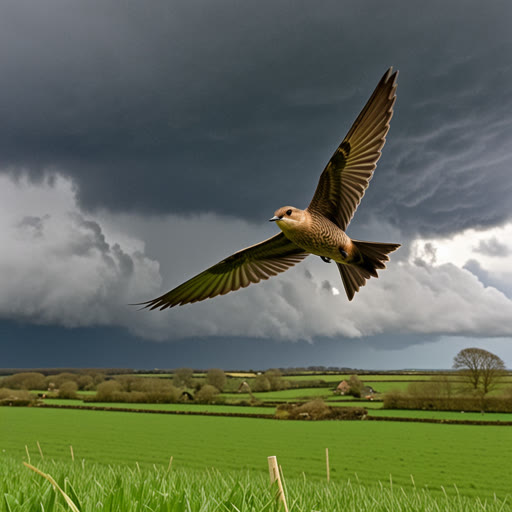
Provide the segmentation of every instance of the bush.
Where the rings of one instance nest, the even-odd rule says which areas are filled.
[[[173,374],[174,385],[179,388],[188,387],[192,387],[193,383],[193,370],[190,368],[179,368],[174,371]]]
[[[206,384],[196,393],[194,398],[196,402],[201,403],[208,403],[206,404],[216,403],[218,393],[219,393],[218,389],[214,386],[209,384]]]
[[[0,405],[7,406],[24,406],[29,405],[35,401],[35,397],[26,390],[16,390],[5,388],[0,388]]]
[[[350,387],[348,394],[356,398],[360,398],[364,387],[364,385],[357,375],[351,375],[350,379],[349,377],[348,383]]]
[[[96,396],[89,398],[84,401],[91,402],[97,401],[102,402],[150,403],[174,403],[180,400],[180,392],[170,381],[156,378],[136,378],[133,380],[122,377],[115,380],[106,381],[98,385]],[[125,390],[130,388],[130,392]]]
[[[270,391],[271,387],[270,382],[266,376],[262,374],[260,375],[259,375],[254,379],[254,383],[252,383],[252,391],[257,392],[261,392]]]
[[[46,380],[45,376],[41,373],[37,372],[20,372],[4,378],[1,382],[3,387],[11,389],[41,390],[47,388],[46,384]]]
[[[78,384],[74,381],[66,381],[61,384],[59,388],[58,395],[59,398],[71,399],[75,399],[77,396]]]
[[[207,371],[206,383],[213,386],[215,386],[221,393],[226,385],[226,375],[222,369],[211,369]]]
[[[121,393],[121,386],[118,382],[114,380],[110,380],[102,383],[97,386],[97,390],[95,398],[98,401],[116,401],[117,396]]]
[[[512,412],[512,397],[490,397],[466,395],[467,396],[427,396],[417,395],[395,391],[384,394],[383,407],[386,409],[404,409],[427,410],[457,411],[478,412],[484,411],[489,412]]]

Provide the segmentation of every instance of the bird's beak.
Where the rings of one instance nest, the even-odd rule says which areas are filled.
[[[269,219],[269,221],[272,221],[270,222],[281,220],[281,218],[277,216],[275,216]]]

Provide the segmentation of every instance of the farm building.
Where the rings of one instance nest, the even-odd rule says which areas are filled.
[[[337,394],[345,395],[345,394],[349,392],[350,388],[350,386],[346,380],[343,380],[343,381],[339,383],[335,391],[333,391]]]

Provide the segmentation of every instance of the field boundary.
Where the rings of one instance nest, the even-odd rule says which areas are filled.
[[[363,419],[366,421],[388,421],[405,422],[428,423],[443,424],[466,425],[498,426],[512,426],[512,421],[503,421],[497,420],[493,421],[483,420],[479,421],[475,420],[440,419],[436,418],[412,418],[402,417],[380,416],[368,416]]]
[[[33,407],[44,408],[87,410],[113,412],[126,412],[137,413],[179,415],[188,415],[222,417],[258,418],[263,419],[269,419],[281,421],[295,421],[283,418],[279,418],[272,414],[264,414],[258,413],[250,414],[225,412],[195,411],[173,411],[149,409],[143,409],[119,407],[97,406],[87,406],[56,404],[41,404]],[[362,420],[350,419],[337,421],[384,421],[423,423],[442,424],[465,425],[498,426],[512,426],[512,421],[467,420],[447,419],[425,418],[411,418],[384,416],[376,416],[366,415]],[[312,421],[310,420],[294,420],[297,421]],[[335,421],[337,420],[325,420],[328,421]]]
[[[231,417],[271,419],[275,419],[274,414],[248,413],[242,413],[199,411],[183,411],[177,410],[173,411],[169,410],[143,409],[120,407],[96,406],[65,405],[63,404],[41,404],[32,407],[43,408],[70,409],[83,410],[89,410],[113,412],[124,412],[139,413],[160,414],[183,415],[220,416]]]

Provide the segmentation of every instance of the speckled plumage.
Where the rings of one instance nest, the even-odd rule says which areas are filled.
[[[349,301],[369,277],[378,277],[377,270],[385,268],[385,262],[389,260],[388,254],[398,248],[400,244],[367,242],[351,239],[345,232],[364,194],[375,169],[387,134],[395,100],[397,72],[393,73],[391,67],[383,76],[372,95],[322,173],[311,203],[305,211],[288,205],[278,209],[271,220],[276,222],[282,232],[264,241],[233,254],[165,294],[141,304],[150,309],[162,309],[199,301],[221,295],[278,274],[298,263],[310,254],[321,256],[324,261],[334,260],[338,266]]]

